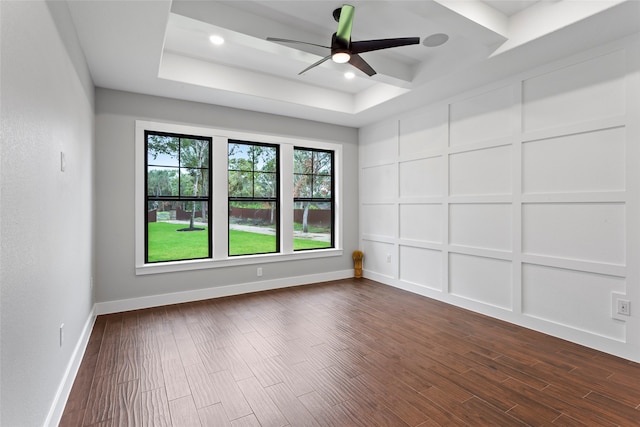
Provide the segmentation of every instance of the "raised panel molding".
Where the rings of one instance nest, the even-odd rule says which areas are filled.
[[[523,301],[523,311],[525,315],[584,330],[616,340],[620,341],[625,339],[625,327],[623,322],[612,319],[610,303],[612,291],[624,293],[626,286],[623,278],[551,267],[524,264],[522,269]]]
[[[556,193],[620,191],[625,189],[625,153],[626,131],[625,127],[615,128],[557,137],[524,143],[522,148],[523,164],[522,179],[523,193]]]
[[[512,163],[511,146],[502,146],[471,151],[450,155],[449,179],[450,196],[479,195],[499,195],[512,193]]]
[[[492,140],[512,135],[516,131],[513,110],[515,91],[513,84],[462,100],[450,105],[450,132],[449,139],[451,147],[470,144],[482,141]]]
[[[523,82],[523,130],[529,131],[594,120],[624,114],[626,101],[625,80],[626,55],[624,50],[619,50],[531,78]]]
[[[398,153],[398,121],[384,121],[360,130],[359,155],[361,167],[365,167],[374,166],[387,163],[391,160],[395,160]]]
[[[502,251],[512,251],[512,211],[511,204],[449,204],[449,241],[451,245],[455,245]]]
[[[430,197],[441,196],[443,192],[442,171],[443,157],[432,157],[434,158],[421,159],[403,162],[399,162],[399,187],[400,197],[404,198],[409,197]]]
[[[626,245],[625,204],[619,203],[615,204],[601,203],[550,203],[546,204],[524,204],[522,211],[522,253],[619,265],[625,265],[626,259],[625,253]]]
[[[640,362],[640,317],[612,316],[612,295],[619,293],[640,307],[640,168],[640,127],[637,122],[640,112],[640,37],[636,37],[548,64],[501,81],[366,128],[361,137],[379,141],[360,148],[365,160],[361,164],[361,247],[365,252],[365,276],[379,281]],[[392,146],[382,149],[378,143],[384,139]],[[379,211],[373,205],[390,206]],[[395,126],[396,136],[387,134]]]
[[[376,235],[390,237],[395,237],[396,233],[396,228],[395,224],[397,223],[395,204],[383,204],[363,204],[361,207],[362,212],[361,231],[363,234],[370,235]]]
[[[400,280],[413,284],[439,291],[442,290],[442,251],[400,245]]]
[[[362,245],[362,249],[365,255],[363,266],[364,270],[369,270],[385,277],[392,278],[396,278],[394,266],[396,262],[396,249],[394,244],[369,240],[363,240]]]
[[[510,310],[512,305],[512,279],[511,262],[483,257],[451,253],[449,253],[449,291],[454,295],[475,301]]]
[[[378,166],[363,168],[361,170],[360,196],[362,201],[369,203],[372,202],[385,202],[390,200],[394,200],[397,196],[397,175],[396,170],[397,168],[395,164],[387,164]]]
[[[448,113],[445,106],[440,106],[426,111],[420,111],[400,120],[399,127],[399,155],[402,157],[412,157],[425,152],[442,150],[446,147],[448,139]]]
[[[399,209],[400,223],[399,223],[401,239],[438,243],[443,243],[442,224],[444,212],[442,204],[400,204]]]

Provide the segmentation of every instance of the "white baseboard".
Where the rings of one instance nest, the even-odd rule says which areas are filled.
[[[85,352],[93,327],[96,318],[95,305],[89,315],[76,345],[70,359],[44,424],[45,427],[54,427],[59,425],[65,407]]]
[[[107,314],[167,305],[222,297],[281,288],[349,278],[353,277],[353,270],[339,271],[261,281],[186,291],[166,294],[154,295],[136,298],[96,303],[95,307],[96,315]]]

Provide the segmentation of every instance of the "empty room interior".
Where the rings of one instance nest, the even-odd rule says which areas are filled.
[[[640,0],[207,1],[171,0],[21,1],[0,1],[0,286],[0,426],[386,426],[489,425],[638,426],[640,420]]]

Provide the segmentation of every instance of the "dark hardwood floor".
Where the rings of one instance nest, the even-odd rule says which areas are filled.
[[[327,283],[109,315],[98,317],[61,421],[61,426],[366,426],[440,426],[457,425],[484,426],[550,425],[571,426],[640,426],[640,365],[371,281],[352,279]]]

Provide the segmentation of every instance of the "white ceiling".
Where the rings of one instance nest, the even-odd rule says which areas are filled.
[[[337,26],[331,12],[344,3],[331,0],[208,1],[166,0],[132,1],[102,0],[67,0],[95,86],[273,113],[350,126],[359,127],[388,116],[544,63],[590,47],[640,31],[640,0],[437,0],[383,1],[357,0],[349,1],[355,8],[352,40],[419,36],[422,42],[430,34],[443,33],[449,36],[448,42],[437,48],[421,44],[361,54],[378,73],[371,78],[347,64],[335,64],[331,60],[299,76],[300,71],[328,54],[328,49],[300,44],[274,43],[265,39],[269,36],[303,41],[328,46]],[[224,36],[225,44],[216,47],[208,41],[213,34]],[[357,76],[350,80],[343,77],[346,70],[353,70]]]

